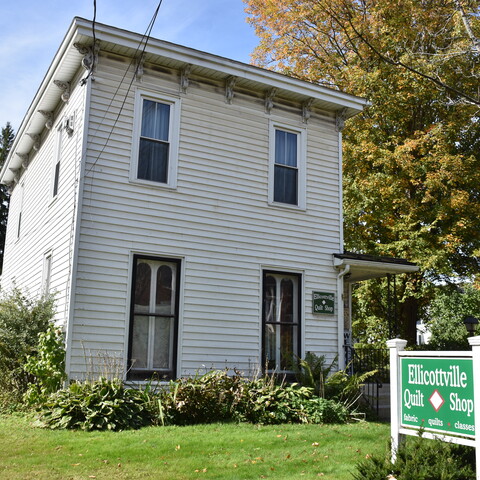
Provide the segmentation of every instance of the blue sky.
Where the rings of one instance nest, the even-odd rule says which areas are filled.
[[[0,127],[4,127],[8,120],[16,130],[19,126],[74,16],[93,19],[93,0],[4,0],[0,20]],[[250,54],[258,42],[253,30],[246,22],[243,0],[163,0],[153,31],[151,36],[248,63],[250,59]],[[144,34],[158,4],[158,0],[97,0],[97,21]]]

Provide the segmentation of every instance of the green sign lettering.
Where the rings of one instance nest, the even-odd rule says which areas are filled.
[[[335,314],[335,294],[327,292],[321,292],[313,291],[313,313],[316,314],[331,314],[331,315]]]
[[[475,436],[474,409],[473,370],[472,359],[464,358],[422,358],[402,357],[401,362],[401,425],[405,427],[414,427],[432,431],[465,436]]]

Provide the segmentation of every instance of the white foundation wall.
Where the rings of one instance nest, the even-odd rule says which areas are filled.
[[[68,364],[71,377],[81,377],[103,369],[124,371],[128,349],[129,319],[133,254],[142,254],[182,260],[177,372],[179,376],[215,368],[236,367],[250,375],[261,367],[262,309],[262,271],[266,269],[302,273],[302,353],[312,351],[334,359],[338,348],[337,315],[312,315],[312,290],[337,292],[336,274],[332,265],[332,255],[340,250],[339,146],[333,113],[313,111],[307,125],[302,122],[301,107],[275,105],[270,115],[265,113],[263,93],[236,92],[231,105],[226,102],[224,84],[192,76],[186,93],[180,93],[179,72],[146,66],[141,83],[134,81],[130,90],[131,71],[121,83],[128,62],[101,54],[92,86],[86,164],[82,196],[73,318],[70,340]],[[172,189],[143,185],[130,180],[133,134],[135,93],[137,89],[178,97],[181,101],[181,112],[177,187]],[[268,205],[269,124],[271,120],[307,131],[306,211]]]
[[[54,121],[52,130],[44,129],[41,135],[40,149],[36,152],[33,147],[29,153],[29,163],[11,194],[2,277],[2,290],[8,294],[15,286],[32,298],[38,298],[43,292],[46,279],[45,264],[45,257],[51,254],[50,292],[55,294],[56,304],[56,323],[65,324],[68,317],[69,300],[69,285],[71,278],[73,255],[73,235],[75,224],[75,207],[77,200],[77,189],[83,138],[83,122],[85,103],[85,88],[78,85],[83,68],[72,82],[73,88],[67,104],[60,100],[54,112]],[[57,150],[60,154],[60,165],[57,197],[52,196]],[[74,130],[70,136],[64,128],[58,134],[58,128],[66,117],[74,119]],[[57,148],[60,134],[62,147]],[[18,225],[21,211],[21,226],[18,232]]]

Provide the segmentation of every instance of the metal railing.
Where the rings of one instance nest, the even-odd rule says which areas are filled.
[[[379,391],[383,384],[389,382],[389,354],[388,349],[380,348],[372,346],[354,347],[345,344],[345,361],[350,374],[361,374],[375,371],[375,373],[369,378],[365,384],[363,392],[363,398],[376,413],[379,414]]]

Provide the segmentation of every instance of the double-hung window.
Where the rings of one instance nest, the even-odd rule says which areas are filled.
[[[158,185],[176,187],[176,179],[178,148],[180,100],[172,97],[160,97],[148,96],[140,92],[137,94],[136,115],[137,140],[134,155],[136,159],[134,178],[141,181],[152,182]]]
[[[263,364],[268,371],[291,372],[294,364],[300,355],[300,303],[301,275],[296,274],[267,271],[263,275]]]
[[[134,262],[130,328],[129,369],[128,375],[130,379],[146,379],[155,374],[160,379],[171,379],[175,377],[176,371],[176,360],[178,325],[179,273],[179,261],[173,260],[166,260],[152,257],[134,256]]]
[[[270,130],[270,169],[269,202],[275,204],[280,204],[286,206],[305,207],[305,148],[304,144],[306,135],[304,130],[296,130],[272,123]]]

